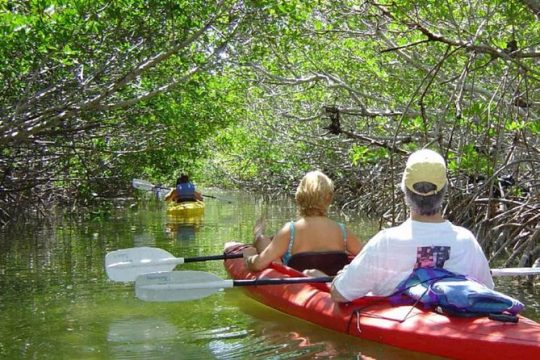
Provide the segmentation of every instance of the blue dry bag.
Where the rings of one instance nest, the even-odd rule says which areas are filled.
[[[413,271],[411,275],[399,284],[397,290],[391,298],[392,303],[422,303],[425,307],[434,308],[438,311],[447,314],[461,316],[482,316],[498,314],[506,314],[515,315],[523,309],[524,305],[519,301],[497,291],[490,289],[484,285],[463,275],[456,274],[440,268],[420,268]]]

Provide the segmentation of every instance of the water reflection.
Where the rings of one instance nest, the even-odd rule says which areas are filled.
[[[117,320],[110,323],[107,339],[109,346],[109,355],[115,359],[207,359],[212,358],[212,354],[196,344],[190,344],[190,334],[186,332],[182,332],[165,319],[151,317],[149,318],[126,318]]]
[[[150,246],[161,248],[178,257],[189,257],[221,254],[227,241],[250,241],[255,220],[262,214],[268,219],[268,232],[275,231],[295,216],[294,203],[287,198],[261,201],[256,195],[241,192],[226,194],[232,203],[212,199],[208,201],[203,218],[196,220],[170,218],[163,202],[149,203],[147,207],[134,207],[99,221],[67,221],[49,228],[28,225],[9,233],[0,234],[0,358],[5,359],[146,359],[313,359],[322,358],[351,359],[424,359],[429,357],[423,354],[413,353],[337,333],[280,313],[249,299],[240,289],[229,289],[200,300],[178,303],[146,303],[135,298],[132,284],[113,283],[106,277],[103,260],[107,252],[123,248]],[[526,287],[518,278],[499,278],[496,287],[526,303],[525,315],[540,320],[539,287]],[[175,270],[198,270],[213,273],[223,278],[228,278],[221,260],[180,264]],[[359,218],[346,219],[335,213],[332,218],[344,222],[365,241],[378,230]]]
[[[133,239],[133,247],[151,246],[155,246],[155,237],[153,234],[149,233],[141,233],[139,234],[134,234]]]
[[[133,318],[126,318],[110,322],[107,340],[115,349],[123,349],[124,346],[129,346],[131,352],[139,352],[140,349],[145,351],[160,346],[164,343],[171,342],[176,338],[177,329],[166,320],[153,318],[145,318],[141,319]]]
[[[166,225],[166,231],[169,236],[179,242],[183,242],[194,241],[196,238],[196,234],[200,229],[202,225],[203,219],[202,217],[177,217],[168,215]]]

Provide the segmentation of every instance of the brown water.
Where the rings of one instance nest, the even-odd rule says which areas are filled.
[[[122,248],[145,246],[159,247],[178,257],[185,257],[221,254],[224,242],[233,240],[249,242],[256,217],[266,215],[269,232],[275,231],[285,222],[294,218],[294,205],[287,199],[268,201],[251,195],[208,191],[206,193],[232,202],[208,199],[204,217],[199,221],[184,222],[168,217],[163,206],[151,202],[131,208],[120,209],[109,218],[75,222],[65,221],[51,227],[25,226],[16,231],[0,233],[0,358],[5,359],[297,359],[354,359],[358,358],[393,359],[426,359],[430,357],[346,336],[285,315],[251,300],[239,288],[221,291],[207,298],[186,302],[158,303],[143,302],[135,297],[133,285],[111,282],[104,272],[104,256],[110,251]],[[525,315],[540,321],[540,302],[537,291],[518,284],[517,279],[497,279],[497,288],[521,300],[528,306]],[[346,218],[333,213],[332,218],[344,222],[365,240],[377,231],[376,225],[354,217]],[[221,260],[178,265],[177,270],[197,270],[209,272],[227,279]]]

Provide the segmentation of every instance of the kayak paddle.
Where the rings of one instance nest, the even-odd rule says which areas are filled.
[[[140,179],[133,179],[132,182],[132,186],[137,189],[142,190],[149,191],[153,191],[156,189],[165,189],[169,190],[171,189],[167,187],[157,186],[147,181]]]
[[[175,301],[185,301],[203,298],[215,293],[222,289],[243,286],[272,285],[297,284],[310,283],[327,283],[332,281],[334,277],[319,277],[315,278],[309,277],[277,278],[264,278],[245,280],[224,280],[213,274],[200,271],[172,271],[149,274],[144,274],[137,277],[135,285],[135,289],[136,297],[145,301],[164,302]]]
[[[171,188],[153,185],[153,184],[147,181],[140,179],[133,179],[132,182],[132,186],[137,189],[147,191],[153,191],[157,189],[171,190]],[[228,203],[232,203],[232,201],[221,198],[211,195],[202,194],[203,197],[211,198],[223,201],[225,201]]]
[[[138,276],[143,274],[168,271],[173,270],[177,265],[190,262],[206,261],[211,260],[220,260],[243,257],[242,253],[234,254],[226,254],[186,258],[177,258],[163,249],[150,247],[138,247],[134,248],[122,249],[109,252],[105,257],[105,266],[108,277],[113,281],[126,282],[135,281]]]
[[[222,201],[226,201],[228,203],[232,203],[232,201],[217,197],[212,195],[208,195],[202,194],[203,197],[211,198],[216,199]]]
[[[519,276],[536,275],[540,275],[540,267],[522,267],[520,268],[497,268],[491,269],[491,272],[492,276],[496,277],[501,276]]]
[[[243,286],[274,285],[316,283],[328,283],[332,281],[334,277],[315,277],[268,278],[261,278],[241,280],[224,280],[213,274],[199,271],[170,271],[166,272],[149,273],[140,275],[136,278],[135,285],[136,298],[146,301],[162,302],[179,301],[185,301],[203,298],[213,294],[222,289]],[[511,269],[492,269],[494,276],[521,275],[540,275],[540,268],[515,268]]]
[[[105,265],[107,274],[110,279],[114,281],[125,282],[135,281],[137,276],[148,273],[167,271],[172,271],[178,265],[184,263],[241,258],[243,254],[225,254],[186,258],[177,258],[163,249],[150,247],[137,247],[135,248],[121,249],[108,253],[105,258]],[[540,268],[522,267],[524,268],[496,268],[491,270],[493,276],[517,276],[540,275]]]

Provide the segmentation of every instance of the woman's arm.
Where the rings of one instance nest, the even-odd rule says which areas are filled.
[[[167,201],[175,201],[176,199],[176,190],[173,188],[165,195],[164,200]]]
[[[253,247],[246,248],[243,253],[244,255],[244,260],[249,270],[256,271],[260,271],[266,268],[274,261],[280,261],[282,256],[284,255],[287,249],[289,236],[289,228],[288,224],[277,233],[264,250],[259,254],[257,254],[257,250]]]
[[[348,229],[347,230],[347,251],[351,254],[353,255],[357,255],[361,251],[363,246],[359,238],[352,232]]]

